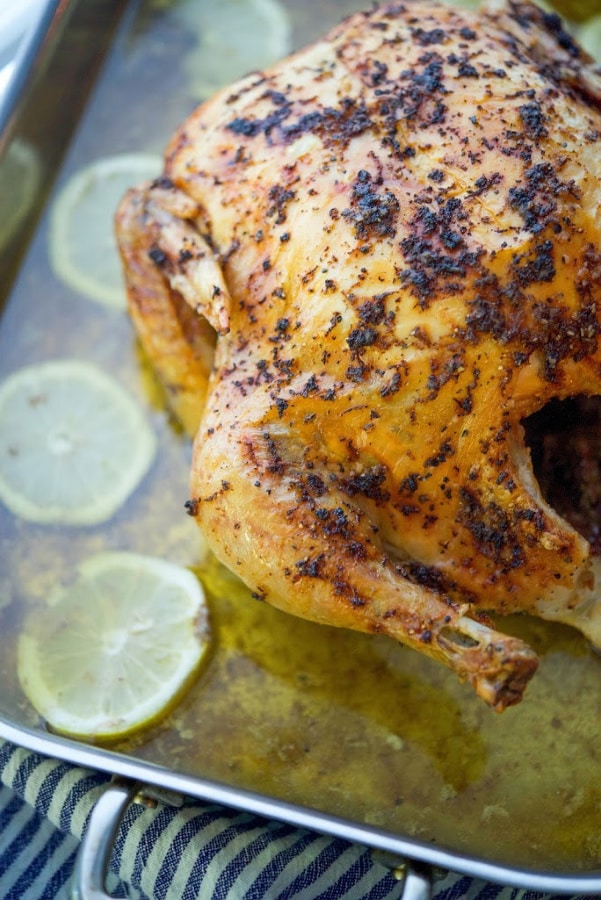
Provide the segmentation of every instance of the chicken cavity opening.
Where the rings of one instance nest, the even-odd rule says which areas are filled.
[[[592,554],[601,558],[601,397],[576,396],[565,400],[552,400],[540,410],[523,421],[526,443],[530,448],[534,473],[545,501],[590,543]]]

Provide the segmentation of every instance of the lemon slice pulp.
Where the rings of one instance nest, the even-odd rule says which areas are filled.
[[[579,30],[577,34],[578,40],[580,44],[593,58],[597,64],[601,61],[601,15],[596,15],[585,23]]]
[[[19,638],[17,660],[20,685],[32,705],[54,731],[83,739],[117,739],[156,722],[179,701],[198,671],[209,644],[209,622],[205,595],[199,582],[191,571],[160,559],[123,552],[92,555],[80,565],[77,578],[69,585],[58,590],[45,610],[32,614]]]
[[[200,98],[206,98],[222,87],[245,75],[250,71],[272,63],[289,53],[291,48],[291,27],[286,10],[278,0],[203,0],[202,4],[191,0],[186,0],[175,7],[175,14],[182,22],[187,31],[194,33],[198,36],[198,46],[186,57],[185,66],[192,94]]]
[[[56,198],[51,211],[49,240],[50,258],[55,274],[76,292],[107,306],[125,309],[126,298],[121,265],[114,234],[114,213],[126,190],[161,174],[162,168],[161,157],[144,154],[123,154],[99,159],[76,173],[68,180]]]
[[[0,386],[0,500],[15,514],[29,521],[48,524],[93,525],[108,520],[125,501],[147,472],[156,450],[156,439],[141,409],[117,382],[93,365],[83,361],[65,359],[26,367],[10,375]]]

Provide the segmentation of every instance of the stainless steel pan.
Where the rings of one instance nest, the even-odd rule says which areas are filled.
[[[196,535],[187,532],[184,513],[189,447],[169,422],[135,347],[127,315],[82,298],[56,275],[47,250],[55,195],[74,174],[95,159],[126,152],[160,153],[174,128],[220,77],[236,78],[235,53],[221,72],[214,48],[228,28],[219,17],[232,4],[182,0],[173,4],[100,0],[66,4],[49,1],[23,61],[24,67],[4,109],[0,186],[19,152],[33,166],[25,204],[15,212],[12,192],[0,189],[0,221],[10,220],[0,247],[0,284],[5,302],[0,332],[0,378],[23,363],[64,355],[79,355],[112,369],[148,409],[162,449],[150,479],[106,528],[64,530],[23,524],[0,507],[0,560],[5,588],[0,613],[0,736],[26,748],[120,777],[94,816],[80,862],[80,880],[99,885],[106,842],[132,793],[162,790],[221,803],[358,842],[385,854],[393,866],[409,860],[406,896],[428,895],[427,869],[439,868],[519,887],[571,894],[601,894],[601,766],[597,749],[601,703],[601,666],[583,640],[569,629],[518,618],[507,626],[526,636],[542,656],[541,670],[522,705],[497,717],[440,668],[385,639],[350,634],[292,619],[253,601],[242,586],[199,551]],[[25,612],[41,604],[54,581],[67,577],[79,559],[103,546],[161,555],[195,568],[209,595],[215,640],[213,657],[188,697],[167,720],[137,738],[109,748],[83,744],[50,734],[23,698],[15,672],[15,644]],[[240,65],[253,64],[252,49],[266,56],[285,45],[302,45],[360,3],[281,0],[282,12],[271,33],[266,22],[246,42]]]

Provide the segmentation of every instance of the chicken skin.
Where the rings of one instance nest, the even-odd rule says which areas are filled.
[[[351,16],[322,40],[268,70],[253,73],[199,107],[174,136],[167,150],[163,177],[128,192],[117,213],[117,229],[132,317],[140,338],[167,389],[174,410],[194,438],[189,508],[218,558],[246,582],[259,598],[309,620],[388,635],[448,665],[497,711],[518,702],[539,661],[526,643],[502,633],[490,618],[520,611],[572,624],[601,646],[601,615],[590,543],[545,502],[534,475],[522,422],[550,401],[601,394],[601,80],[557,17],[524,2],[492,5],[477,13],[409,0]]]

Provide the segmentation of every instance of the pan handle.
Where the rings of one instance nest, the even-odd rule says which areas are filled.
[[[136,800],[152,803],[154,799],[162,799],[174,806],[181,806],[181,796],[154,789],[156,796],[144,798],[139,784],[114,777],[92,809],[87,828],[83,836],[74,868],[71,890],[71,900],[112,900],[106,892],[106,879],[112,850],[121,820],[131,802]],[[432,893],[432,873],[429,868],[410,861],[393,860],[377,851],[372,851],[372,855],[391,869],[395,877],[404,882],[400,900],[430,900]]]
[[[135,784],[113,779],[93,807],[86,831],[83,836],[75,864],[71,889],[71,900],[112,900],[105,890],[106,878],[111,852],[121,819],[136,793],[138,788]]]
[[[399,900],[431,900],[435,873],[431,867],[424,863],[417,862],[407,858],[400,858],[396,853],[378,848],[371,848],[372,859],[377,863],[389,869],[392,875],[397,881],[402,882],[402,893]]]
[[[432,871],[426,867],[418,867],[413,863],[406,863],[405,867],[403,889],[401,900],[430,900],[432,893]]]
[[[175,808],[182,807],[184,800],[180,794],[170,790],[126,780],[115,775],[92,809],[86,830],[83,835],[75,864],[71,885],[71,900],[113,900],[106,892],[106,881],[112,850],[122,818],[131,802],[154,808],[159,801]]]

